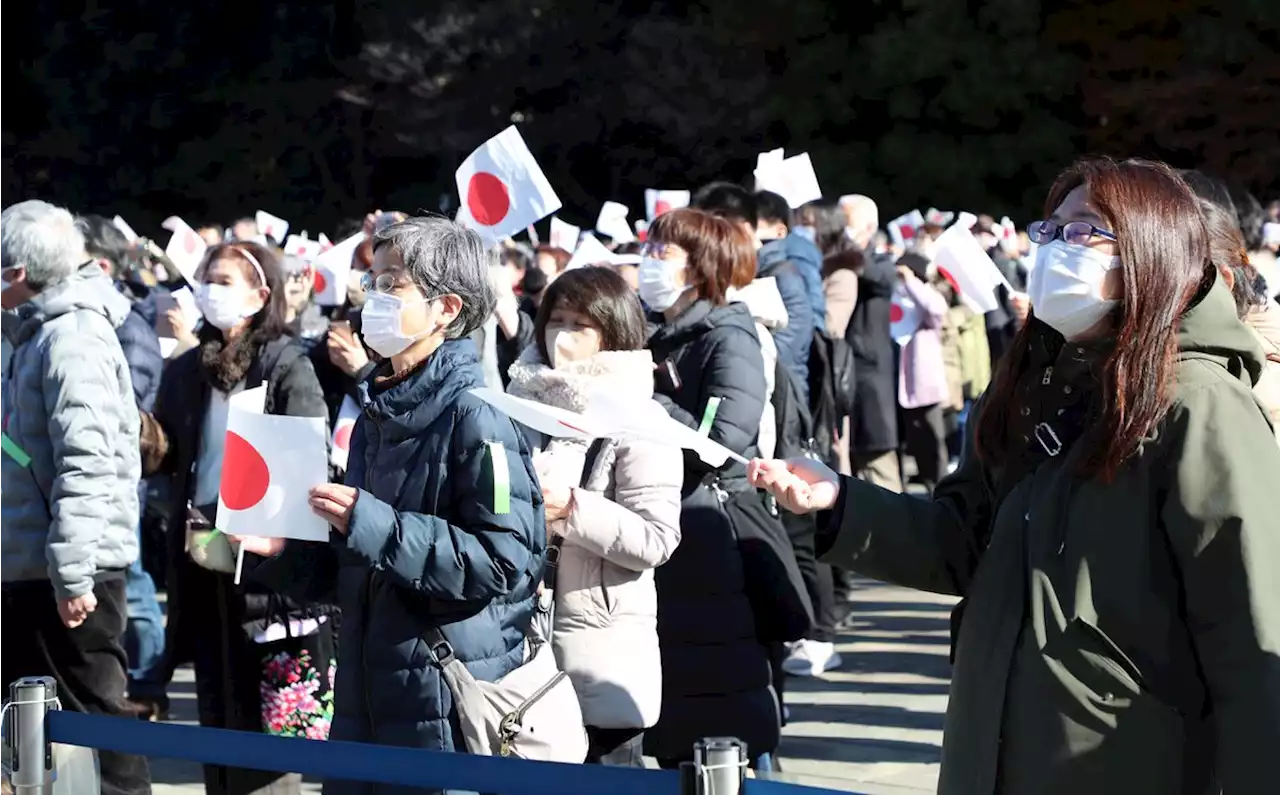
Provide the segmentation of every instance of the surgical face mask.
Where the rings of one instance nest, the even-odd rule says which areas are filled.
[[[1030,275],[1028,293],[1035,316],[1057,330],[1068,340],[1077,338],[1103,320],[1119,301],[1104,298],[1101,293],[1103,283],[1108,273],[1120,265],[1119,259],[1087,246],[1067,244],[1059,239],[1039,247],[1036,253],[1036,264]]]
[[[552,368],[559,368],[570,362],[585,361],[600,351],[600,337],[598,332],[590,328],[575,329],[564,327],[547,326],[545,344]]]
[[[366,296],[365,304],[361,312],[361,337],[368,346],[382,357],[389,358],[401,353],[417,340],[431,333],[430,328],[415,335],[405,335],[402,330],[402,315],[405,307],[436,300],[432,298],[425,298],[418,301],[404,301],[396,296],[380,292],[368,292]]]
[[[816,228],[811,226],[803,225],[797,225],[792,227],[791,231],[795,234],[808,240],[811,242],[816,242]]]
[[[641,262],[638,275],[640,297],[648,307],[656,311],[662,312],[672,307],[686,291],[686,287],[677,285],[675,277],[686,269],[687,261],[669,261],[645,256]]]
[[[218,329],[225,331],[231,329],[243,320],[256,314],[262,307],[251,307],[247,305],[240,290],[228,285],[208,283],[200,285],[197,297],[197,304],[205,320]]]

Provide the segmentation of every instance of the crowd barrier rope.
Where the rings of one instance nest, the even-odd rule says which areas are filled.
[[[708,739],[695,748],[695,762],[679,772],[543,762],[337,741],[315,741],[230,730],[160,723],[58,710],[53,679],[41,677],[20,680],[10,685],[7,725],[11,754],[12,783],[16,795],[41,792],[52,776],[50,745],[54,743],[153,757],[300,774],[309,778],[512,795],[792,795],[836,795],[835,791],[760,779],[744,779],[745,754],[740,743],[727,739]]]

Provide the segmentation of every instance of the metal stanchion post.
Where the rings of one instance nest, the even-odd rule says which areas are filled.
[[[53,779],[53,767],[51,747],[45,736],[45,715],[57,696],[57,682],[49,677],[25,677],[10,683],[9,741],[11,757],[11,782],[15,795],[38,795]]]
[[[693,768],[696,772],[696,780],[698,784],[698,795],[740,795],[744,784],[747,765],[746,745],[736,738],[706,738],[695,744]]]

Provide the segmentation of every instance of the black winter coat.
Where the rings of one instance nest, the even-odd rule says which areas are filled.
[[[898,443],[897,420],[897,368],[894,345],[890,333],[890,310],[897,277],[895,262],[891,255],[878,255],[868,249],[865,258],[865,267],[859,275],[857,302],[846,331],[846,339],[853,349],[856,362],[856,391],[851,426],[851,454],[874,455],[897,449]]]
[[[771,686],[769,651],[756,637],[755,622],[737,543],[716,490],[739,492],[747,490],[744,467],[731,461],[717,471],[686,451],[681,523],[682,541],[668,562],[656,570],[658,628],[663,670],[663,702],[660,723],[645,732],[645,753],[667,760],[691,759],[693,743],[706,736],[735,736],[747,742],[752,757],[775,750],[779,735],[778,707]],[[656,398],[673,418],[692,428],[703,426],[712,398],[720,398],[708,431],[710,438],[746,457],[754,455],[766,389],[760,346],[750,313],[742,303],[718,307],[700,300],[672,323],[661,325],[651,334],[650,347],[656,362],[672,361],[682,385],[673,390],[658,373]]]

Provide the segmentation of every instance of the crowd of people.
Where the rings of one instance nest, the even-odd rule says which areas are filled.
[[[716,181],[652,221],[644,241],[613,245],[616,261],[569,268],[570,251],[506,241],[495,249],[452,219],[377,211],[333,236],[363,233],[341,306],[315,304],[315,263],[285,253],[249,219],[196,229],[209,248],[192,277],[105,219],[30,200],[3,209],[3,263],[3,679],[52,674],[64,709],[163,721],[175,667],[193,663],[200,724],[254,732],[463,752],[523,753],[522,717],[560,680],[571,683],[581,715],[543,717],[558,748],[589,764],[678,768],[704,736],[738,736],[754,769],[777,770],[787,677],[816,677],[843,664],[834,641],[855,617],[846,598],[855,575],[963,597],[952,618],[953,677],[943,752],[941,792],[1263,792],[1269,751],[1280,746],[1280,527],[1271,496],[1280,472],[1280,212],[1203,175],[1147,161],[1085,159],[1066,170],[1049,191],[1044,216],[1015,234],[983,215],[969,229],[1003,277],[981,313],[936,256],[944,225],[926,222],[907,241],[885,234],[875,200],[858,194],[791,207],[783,196]],[[231,397],[262,385],[265,414],[322,418],[332,430],[354,406],[355,428],[307,499],[332,530],[327,543],[224,534],[215,528]],[[473,391],[481,387],[577,413],[601,400],[694,429],[751,463],[713,466],[693,452],[647,438],[555,438],[516,422]],[[482,752],[469,679],[498,684],[535,665],[546,647],[559,674],[505,717],[494,748]],[[210,795],[300,792],[297,775],[206,765],[203,780]],[[102,751],[103,793],[149,792],[145,759]],[[333,781],[326,793],[393,793],[393,788]],[[190,280],[200,317],[171,297]]]

